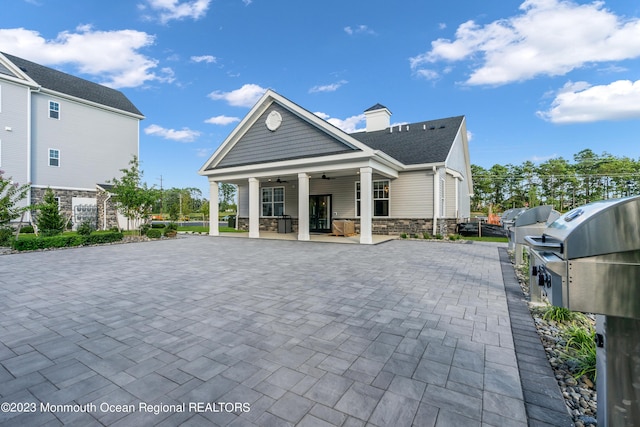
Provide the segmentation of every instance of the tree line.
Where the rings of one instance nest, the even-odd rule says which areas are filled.
[[[573,162],[561,157],[550,159],[536,166],[531,160],[518,165],[509,164],[505,165],[494,164],[489,170],[477,165],[470,165],[474,184],[474,194],[471,201],[472,210],[486,213],[491,209],[495,212],[517,207],[551,205],[558,211],[563,212],[584,204],[594,201],[640,194],[640,160],[627,157],[616,157],[606,152],[598,154],[586,148],[573,156]]]

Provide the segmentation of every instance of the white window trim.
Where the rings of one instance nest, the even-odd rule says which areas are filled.
[[[380,179],[378,180],[372,180],[372,184],[371,188],[372,192],[371,196],[372,206],[372,218],[391,218],[391,202],[390,198],[391,190],[391,179]],[[374,198],[375,190],[374,190],[376,182],[386,182],[388,186],[389,190],[389,197],[385,198]],[[378,216],[374,215],[375,209],[375,200],[388,200],[388,215],[384,216]],[[360,215],[358,215],[358,203],[361,201],[358,197],[358,187],[361,181],[356,181],[355,184],[354,199],[355,197],[354,207],[355,211],[354,213],[356,218],[360,218]]]
[[[60,120],[60,103],[57,101],[49,100],[48,103],[48,117],[55,120]],[[56,119],[55,117],[51,117],[51,112],[53,111],[51,108],[51,104],[54,103],[56,104],[58,108],[56,112],[57,112],[58,117]]]
[[[53,148],[49,148],[48,151],[48,166],[51,167],[59,167],[61,166],[61,162],[60,157],[61,159],[61,153],[60,149]],[[57,159],[58,163],[57,165],[52,165],[51,162],[52,157],[51,156],[51,152],[53,151],[57,151],[58,155]]]
[[[283,207],[283,211],[282,215],[286,215],[286,192],[284,186],[277,186],[273,187],[260,187],[260,218],[276,218],[281,215],[275,215],[275,204],[277,202],[274,199],[274,189],[282,189],[283,195],[283,202],[282,200]],[[262,192],[266,189],[270,189],[272,196],[271,202],[262,202]],[[271,203],[272,207],[272,211],[274,215],[268,216],[263,215],[263,205],[267,203]]]

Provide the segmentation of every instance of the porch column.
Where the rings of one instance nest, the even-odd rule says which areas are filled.
[[[435,236],[438,234],[438,220],[440,209],[440,175],[438,170],[434,165],[433,170],[433,220],[432,235]]]
[[[260,236],[259,232],[260,206],[260,184],[258,179],[254,178],[249,178],[249,238],[259,238]]]
[[[360,244],[372,244],[372,196],[373,192],[372,187],[372,168],[368,167],[360,168]]]
[[[210,194],[209,208],[210,218],[210,222],[209,235],[214,236],[219,236],[219,224],[218,220],[219,202],[219,191],[218,182],[209,180]]]
[[[310,240],[309,227],[309,181],[310,177],[305,173],[298,173],[298,187],[299,191],[298,198],[299,199],[298,206],[298,240]]]

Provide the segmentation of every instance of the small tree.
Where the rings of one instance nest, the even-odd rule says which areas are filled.
[[[123,174],[120,179],[115,178],[110,181],[114,186],[110,191],[114,196],[118,210],[128,219],[128,230],[130,227],[130,221],[139,222],[147,217],[151,214],[153,205],[158,199],[158,191],[152,187],[148,188],[146,183],[142,182],[143,173],[139,168],[139,161],[135,154],[130,162],[130,168],[120,170]]]
[[[11,220],[17,219],[22,213],[31,209],[31,206],[17,206],[21,200],[26,198],[30,187],[29,184],[24,184],[20,186],[19,184],[12,182],[11,178],[4,178],[4,171],[0,170],[0,228],[6,228]]]
[[[66,221],[60,213],[59,210],[58,201],[56,200],[54,192],[49,188],[47,188],[44,195],[43,202],[36,207],[39,212],[37,216],[37,225],[42,236],[53,236],[61,234],[65,230]]]

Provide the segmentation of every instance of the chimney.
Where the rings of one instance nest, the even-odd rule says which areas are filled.
[[[391,112],[384,106],[378,103],[364,112],[366,119],[366,131],[370,132],[383,130],[390,127],[390,122]]]

